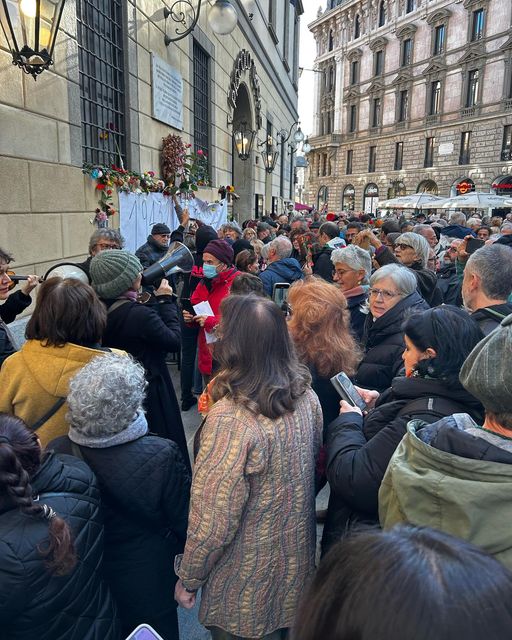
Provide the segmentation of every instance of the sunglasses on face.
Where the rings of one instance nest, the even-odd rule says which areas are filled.
[[[411,248],[411,249],[413,248],[409,245],[401,243],[398,243],[394,245],[402,250],[408,249]]]

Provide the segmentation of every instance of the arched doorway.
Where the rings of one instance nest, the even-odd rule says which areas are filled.
[[[250,157],[246,160],[241,160],[238,155],[233,139],[232,140],[232,159],[233,165],[232,169],[233,179],[233,184],[240,199],[233,201],[233,209],[234,217],[240,222],[246,219],[253,217],[252,212],[254,203],[253,188],[254,181],[253,170],[253,161],[254,147],[251,152]],[[236,131],[244,122],[250,130],[254,130],[254,123],[249,92],[245,83],[240,83],[236,101],[236,106],[233,113],[233,131]]]
[[[512,175],[498,176],[493,182],[491,186],[496,195],[512,197]]]
[[[323,185],[319,189],[317,196],[317,210],[320,211],[325,208],[326,209],[328,203],[328,199],[329,191],[327,186]]]
[[[342,197],[342,211],[354,211],[355,207],[355,190],[354,185],[350,184],[345,186]]]
[[[450,195],[452,197],[459,195],[464,195],[471,192],[475,191],[475,185],[472,179],[467,177],[462,178],[457,180],[452,184]]]
[[[364,190],[363,207],[364,213],[374,215],[376,211],[378,200],[379,195],[379,191],[378,186],[374,183],[368,183]]]
[[[438,195],[438,187],[435,181],[427,179],[420,182],[417,187],[416,193],[428,193],[434,195]]]

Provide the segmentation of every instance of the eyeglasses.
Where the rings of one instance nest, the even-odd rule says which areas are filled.
[[[343,277],[346,273],[354,272],[356,270],[350,269],[346,269],[348,270],[333,270],[333,276],[335,275],[339,277]]]
[[[456,252],[458,251],[457,247],[452,247],[450,246],[448,250],[450,252]]]
[[[377,299],[380,295],[383,299],[387,300],[390,300],[395,297],[403,295],[401,293],[385,290],[374,288],[369,289],[369,294]]]
[[[412,249],[413,248],[409,245],[401,243],[397,243],[396,245],[395,243],[395,248],[397,247],[403,250],[410,248]]]
[[[115,249],[119,250],[120,248],[117,244],[99,243],[96,245],[99,249],[104,250]]]

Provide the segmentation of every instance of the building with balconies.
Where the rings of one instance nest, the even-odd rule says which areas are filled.
[[[426,191],[446,196],[476,190],[512,195],[512,3],[497,0],[328,0],[326,8],[309,27],[317,41],[314,133],[309,139],[312,149],[308,159],[310,166],[306,188],[308,202],[322,208],[327,203],[329,211],[350,210],[374,212],[378,200],[419,191]]]

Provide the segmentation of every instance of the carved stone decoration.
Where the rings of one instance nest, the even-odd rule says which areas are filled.
[[[254,101],[255,117],[255,122],[257,131],[262,127],[261,104],[261,90],[259,78],[256,71],[255,63],[249,51],[242,49],[236,57],[231,75],[231,79],[228,91],[228,102],[231,112],[235,110],[237,103],[238,92],[242,78],[247,72],[249,76],[249,82]],[[229,117],[232,121],[232,112]]]

